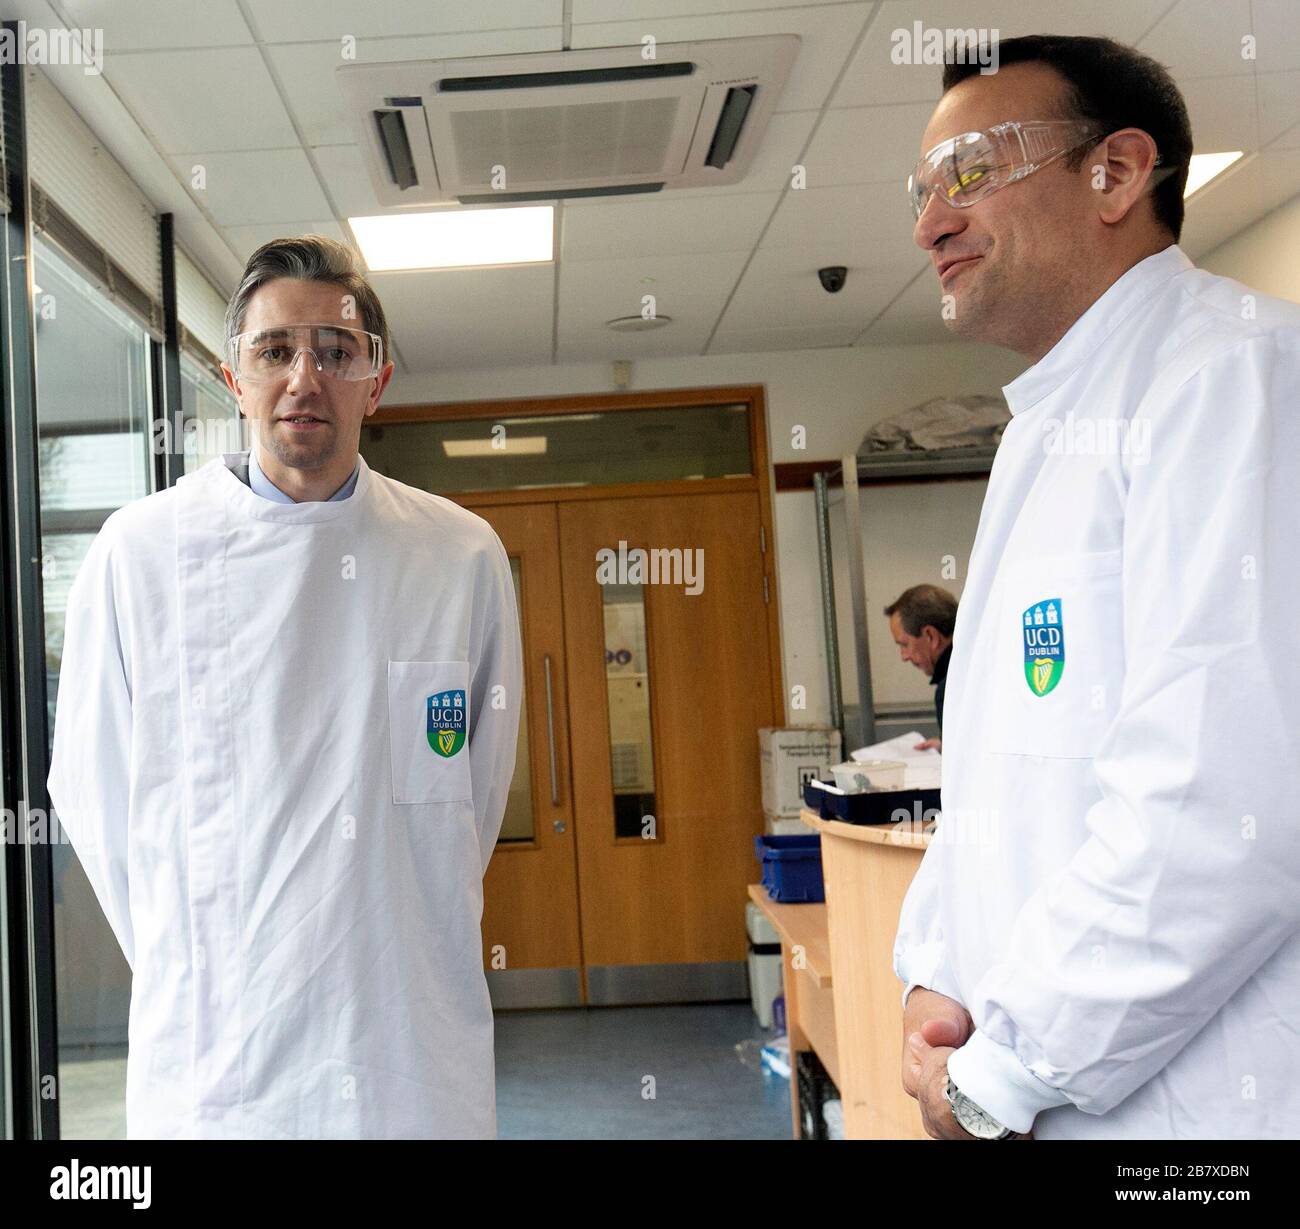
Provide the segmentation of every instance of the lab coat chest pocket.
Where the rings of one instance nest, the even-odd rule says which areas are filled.
[[[388,719],[394,804],[472,802],[472,790],[469,755],[469,665],[467,661],[388,661]]]
[[[988,716],[986,746],[994,753],[1063,758],[1092,758],[1117,710],[1124,669],[1121,550],[1028,558],[1008,565],[1001,579],[1001,600],[993,605],[998,623],[994,630],[996,673]]]

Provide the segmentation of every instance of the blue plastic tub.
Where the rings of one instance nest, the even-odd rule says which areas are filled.
[[[819,834],[803,835],[764,835],[755,837],[755,849],[762,866],[762,882],[771,899],[780,903],[817,903],[825,900]]]

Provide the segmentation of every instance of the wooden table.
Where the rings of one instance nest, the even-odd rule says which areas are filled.
[[[800,818],[822,836],[822,856],[826,904],[781,904],[771,901],[761,884],[750,885],[750,895],[770,919],[781,938],[784,997],[791,1054],[791,1096],[794,1133],[798,1137],[800,1116],[795,1061],[797,1051],[813,1049],[841,1092],[846,1138],[927,1139],[916,1103],[901,1088],[902,986],[892,969],[893,947],[902,900],[932,835],[909,824],[864,826],[824,820],[805,808]]]

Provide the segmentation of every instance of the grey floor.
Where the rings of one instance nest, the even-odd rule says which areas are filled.
[[[583,1009],[499,1013],[496,1018],[498,1132],[501,1139],[789,1139],[791,1134],[788,1082],[760,1069],[757,1050],[771,1035],[760,1028],[748,1004]],[[61,1054],[61,1114],[64,1139],[124,1139],[125,1048],[98,1048]]]
[[[118,1140],[126,1138],[125,1119],[126,1056],[128,1047],[98,1045],[61,1050],[59,1056],[60,1126],[62,1139]]]
[[[788,1082],[758,1069],[757,1050],[766,1038],[748,1004],[588,1009],[501,1013],[496,1024],[498,1134],[511,1139],[789,1139],[792,1133]]]

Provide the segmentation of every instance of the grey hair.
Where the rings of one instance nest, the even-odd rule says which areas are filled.
[[[384,361],[391,358],[388,324],[379,298],[364,276],[353,249],[342,243],[324,236],[311,234],[302,236],[277,238],[259,247],[249,259],[238,287],[228,304],[225,316],[225,338],[228,358],[231,340],[241,332],[249,303],[261,285],[278,278],[292,278],[336,285],[354,298],[360,314],[360,326],[382,338]]]
[[[926,626],[933,626],[944,637],[951,638],[953,634],[958,603],[956,598],[948,591],[932,584],[921,584],[908,589],[883,611],[888,617],[898,612],[903,629],[909,636],[918,637]]]

